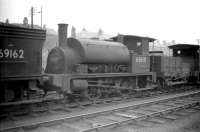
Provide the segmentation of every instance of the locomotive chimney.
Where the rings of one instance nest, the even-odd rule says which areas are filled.
[[[59,46],[67,46],[67,32],[68,24],[60,23],[62,24],[58,24],[58,40]]]

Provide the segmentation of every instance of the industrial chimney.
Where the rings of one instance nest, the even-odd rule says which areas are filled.
[[[66,24],[60,23],[62,24],[58,24],[58,40],[59,46],[67,46],[67,32],[68,24]]]

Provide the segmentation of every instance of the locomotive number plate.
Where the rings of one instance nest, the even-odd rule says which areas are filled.
[[[12,49],[6,48],[8,49],[0,49],[0,59],[24,59],[24,50],[22,49]]]
[[[146,63],[146,57],[136,57],[136,62],[139,63]]]

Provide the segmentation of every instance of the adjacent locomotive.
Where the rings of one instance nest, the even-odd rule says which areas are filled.
[[[14,25],[12,24],[0,23],[0,44],[1,42],[0,49],[0,86],[1,90],[0,94],[1,102],[7,102],[19,100],[23,100],[25,98],[29,98],[30,92],[30,90],[36,88],[37,80],[39,80],[41,76],[42,66],[42,50],[43,44],[45,40],[46,35],[46,31],[44,30],[38,29],[34,29],[26,27]]]

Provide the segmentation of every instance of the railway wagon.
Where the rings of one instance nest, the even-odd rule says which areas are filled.
[[[108,96],[114,92],[122,94],[127,91],[131,91],[144,89],[152,87],[153,73],[149,71],[150,63],[150,59],[148,55],[142,55],[138,54],[131,50],[129,50],[127,46],[119,42],[88,39],[72,38],[67,38],[67,24],[59,24],[59,47],[56,47],[50,51],[47,61],[47,65],[45,71],[46,74],[44,78],[47,81],[46,86],[54,86],[63,89],[66,93],[73,94],[73,93],[83,95],[89,98],[98,98],[102,96]]]
[[[0,83],[1,94],[0,97],[1,98],[0,102],[8,102],[16,100],[21,100],[24,98],[28,98],[31,89],[34,89],[36,86],[36,80],[37,80],[41,77],[42,65],[42,50],[43,44],[45,40],[46,34],[46,30],[28,28],[11,24],[1,23],[0,26]]]
[[[168,85],[176,85],[190,83],[196,83],[199,78],[198,72],[199,74],[198,63],[199,58],[198,55],[198,46],[194,45],[184,44],[176,44],[174,45],[169,46],[170,49],[172,49],[173,55],[174,56],[164,56],[161,54],[156,54],[152,52],[151,55],[150,59],[151,65],[150,67],[152,72],[156,72],[157,73],[157,77],[159,81],[163,87]]]

